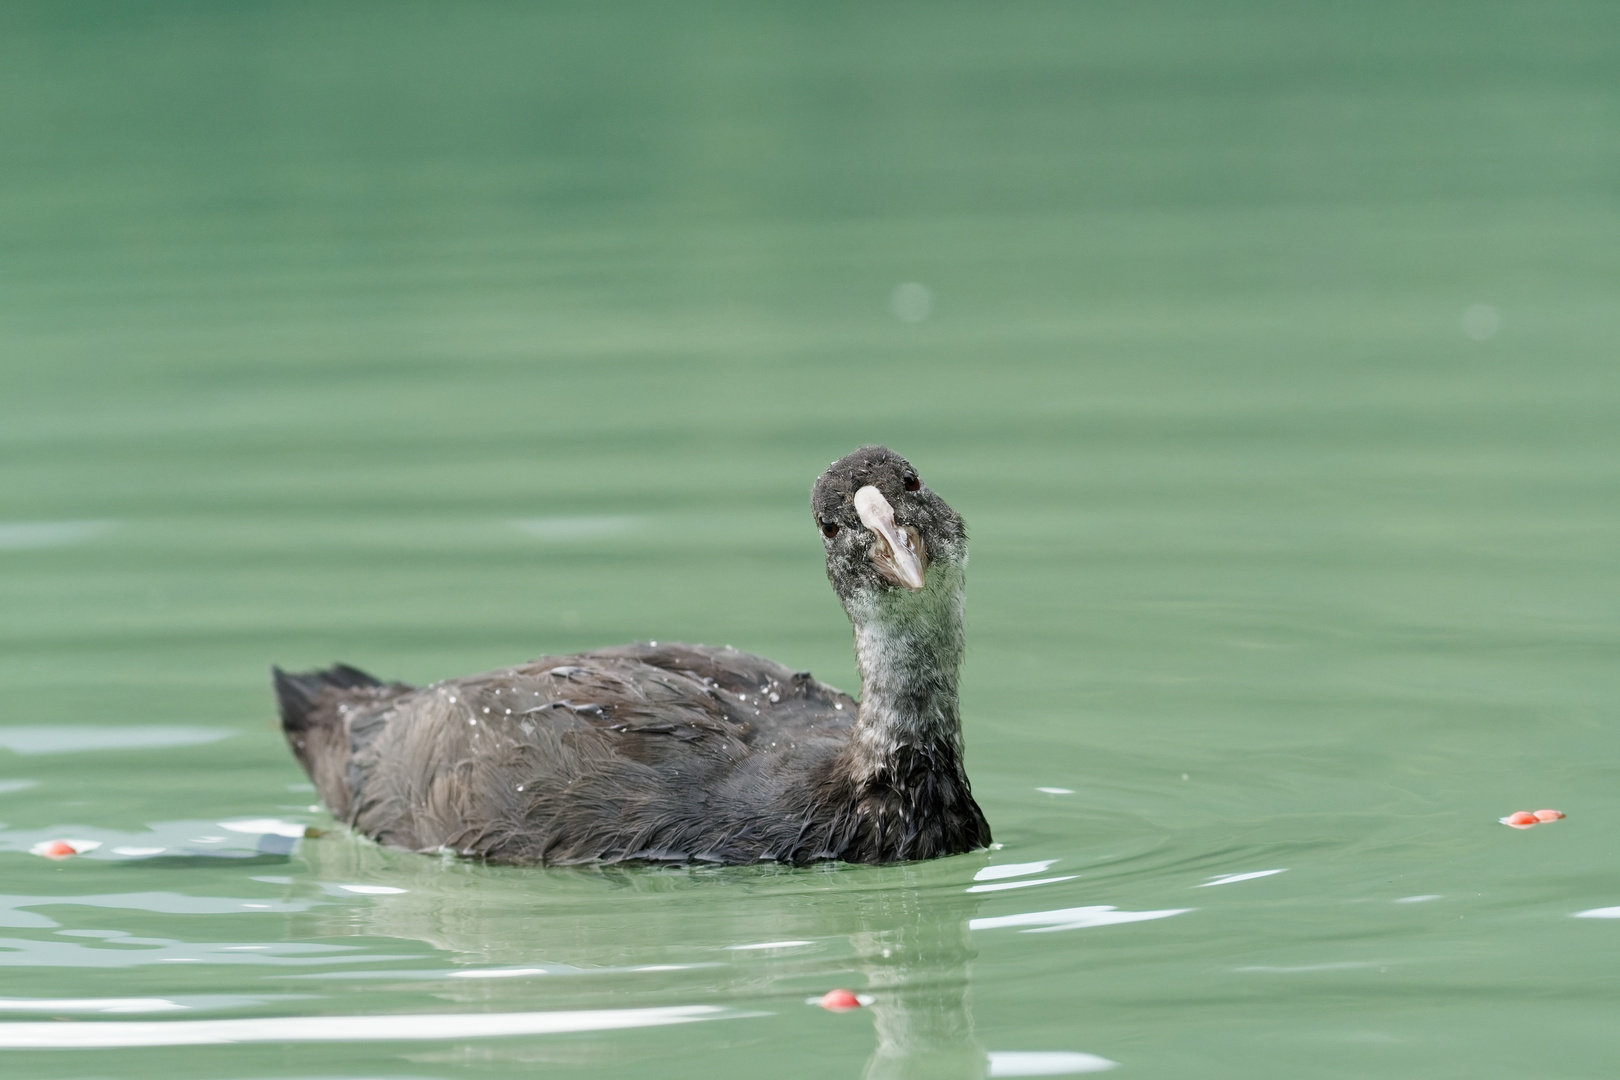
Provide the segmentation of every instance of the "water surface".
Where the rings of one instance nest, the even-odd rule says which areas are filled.
[[[1112,1067],[1121,1077],[1603,1076],[1615,1072],[1620,541],[1617,9],[1593,4],[671,6],[11,3],[0,27],[0,911],[0,1068],[36,1078],[1069,1075]],[[826,585],[805,496],[824,463],[868,440],[895,445],[968,520],[973,539],[964,702],[970,771],[999,847],[931,864],[885,867],[504,870],[386,851],[332,829],[275,731],[266,670],[342,661],[419,682],[632,638],[735,644],[856,690],[845,620]],[[867,1008],[833,1015],[805,1002],[839,985],[869,996]],[[1496,819],[1547,805],[1570,817],[1519,833]],[[28,852],[59,837],[98,845],[60,863]]]

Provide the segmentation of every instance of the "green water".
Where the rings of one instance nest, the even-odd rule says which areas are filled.
[[[1620,7],[1596,3],[1349,4],[624,5],[11,2],[0,14],[0,1072],[39,1078],[952,1077],[1100,1067],[1131,1077],[1606,1077],[1620,1071],[1620,920],[1572,916],[1619,905],[1620,200]],[[1001,846],[991,852],[893,869],[498,870],[385,851],[338,833],[291,844],[252,819],[329,827],[274,729],[266,669],[343,661],[418,682],[638,637],[736,644],[856,690],[846,623],[824,580],[806,492],[825,462],[868,440],[896,446],[967,519],[973,536],[964,710],[971,776]],[[872,995],[871,1007],[838,1016],[805,1003],[838,985]],[[101,840],[95,852],[55,863],[26,852],[60,836]],[[1547,805],[1568,820],[1513,832],[1498,817]]]

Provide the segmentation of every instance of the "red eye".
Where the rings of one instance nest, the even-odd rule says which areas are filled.
[[[903,475],[903,486],[906,491],[916,491],[920,489],[920,478],[914,473],[908,472]]]
[[[830,539],[836,537],[841,528],[837,523],[824,521],[820,523],[820,528],[824,536]]]

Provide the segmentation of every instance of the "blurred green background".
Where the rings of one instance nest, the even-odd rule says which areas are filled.
[[[1092,904],[1207,910],[1174,919],[1033,938],[974,934],[975,962],[922,945],[872,985],[958,985],[953,1005],[895,1002],[992,1047],[1095,1051],[1143,1076],[1591,1076],[1613,1072],[1614,925],[1566,916],[1620,901],[1615,855],[1620,513],[1620,7],[1610,3],[1008,3],[1004,4],[13,3],[0,17],[0,725],[201,725],[233,737],[187,748],[0,757],[0,799],[19,893],[250,890],[249,874],[44,863],[20,852],[60,830],[280,812],[299,776],[271,725],[266,668],[343,661],[419,682],[636,637],[736,644],[856,690],[845,619],[825,583],[806,493],[825,462],[867,441],[893,445],[966,517],[974,538],[965,698],[970,773],[1008,859],[1051,860],[1080,879],[985,901],[985,914]],[[641,1058],[611,1039],[544,1054],[558,1070],[854,1076],[883,1036],[856,1013],[837,1026],[797,1002],[866,969],[789,959],[673,989],[648,976],[614,1000],[717,1002],[773,1014],[728,1028],[663,1028]],[[666,954],[693,934],[591,882],[516,871],[456,870],[354,848],[355,874],[405,874],[427,908],[491,904],[488,924],[462,938],[367,924],[368,948],[531,962],[545,940],[524,905],[585,890],[609,937]],[[965,872],[937,868],[791,876],[779,888],[832,905],[780,931],[870,959],[860,936],[962,924]],[[403,1051],[140,1051],[116,1075],[218,1076],[481,1075],[536,1058],[470,1046],[410,1065]],[[60,998],[106,996],[107,977],[52,958],[46,931],[19,931],[10,963]],[[443,993],[372,983],[308,1012],[427,1010]],[[29,1055],[31,1076],[112,1075],[107,1051]],[[282,946],[359,932],[287,917],[253,932]],[[745,918],[744,880],[667,901]],[[317,896],[330,859],[305,844],[283,889]],[[250,992],[241,969],[194,966],[184,976],[211,994]],[[1551,803],[1571,820],[1517,835],[1493,819]],[[147,966],[118,993],[180,993],[177,969]],[[1194,895],[1204,877],[1269,867],[1293,872]],[[193,915],[172,920],[174,940],[225,940]],[[911,888],[916,899],[871,915],[863,899]],[[1440,900],[1366,914],[1410,893]]]

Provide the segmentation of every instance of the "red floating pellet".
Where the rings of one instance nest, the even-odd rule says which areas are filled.
[[[1539,822],[1537,816],[1527,811],[1518,811],[1500,820],[1505,824],[1518,827],[1533,826]]]
[[[1534,816],[1539,822],[1547,822],[1565,818],[1567,816],[1563,812],[1553,809],[1544,809],[1534,812]]]
[[[62,840],[47,842],[40,850],[40,854],[50,859],[62,859],[75,856],[78,852],[72,845]]]
[[[844,1011],[859,1008],[861,1004],[858,998],[852,991],[845,989],[835,989],[826,993],[820,1000],[820,1006],[831,1011]]]

